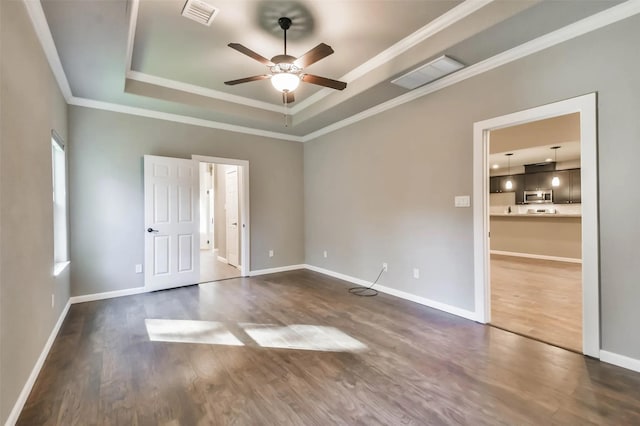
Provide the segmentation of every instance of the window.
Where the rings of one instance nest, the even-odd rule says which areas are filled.
[[[53,193],[54,257],[54,275],[58,275],[69,264],[67,234],[67,208],[66,185],[66,155],[62,139],[54,132],[52,132],[51,147],[52,145],[52,171]]]

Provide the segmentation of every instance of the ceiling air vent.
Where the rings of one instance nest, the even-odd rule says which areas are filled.
[[[407,89],[414,89],[428,83],[436,80],[464,67],[463,64],[445,55],[438,58],[407,73],[393,80],[391,82]]]
[[[188,18],[204,25],[210,26],[213,20],[219,11],[220,10],[211,5],[202,1],[198,0],[187,0],[183,8],[182,12],[182,16]]]

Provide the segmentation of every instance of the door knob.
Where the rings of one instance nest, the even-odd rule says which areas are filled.
[[[152,233],[158,233],[159,231],[160,230],[156,230],[150,227],[147,230],[147,232]]]
[[[238,223],[236,222],[230,224],[233,226],[237,226]]]

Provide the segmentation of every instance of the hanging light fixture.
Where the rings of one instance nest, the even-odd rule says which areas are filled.
[[[513,188],[513,183],[511,179],[510,166],[510,157],[514,154],[512,153],[506,153],[505,156],[507,156],[508,160],[508,174],[509,176],[506,182],[505,183],[505,189],[510,190]]]
[[[560,184],[560,180],[558,176],[556,175],[555,174],[551,181],[552,187],[558,187]],[[557,168],[557,150],[562,147],[560,146],[555,146],[550,148],[553,150],[554,150],[554,162],[556,165]]]

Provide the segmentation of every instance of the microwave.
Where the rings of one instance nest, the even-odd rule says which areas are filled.
[[[553,190],[537,190],[535,191],[524,191],[524,204],[534,204],[553,203]]]

